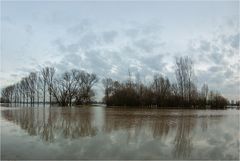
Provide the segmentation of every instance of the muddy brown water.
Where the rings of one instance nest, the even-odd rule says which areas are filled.
[[[204,160],[239,160],[239,144],[240,140],[239,127],[239,110],[179,110],[169,109],[117,108],[107,108],[103,106],[90,106],[86,107],[73,107],[69,108],[55,107],[1,107],[1,160],[49,160],[53,159],[58,160],[103,159],[101,160],[112,159],[159,160],[195,159]]]

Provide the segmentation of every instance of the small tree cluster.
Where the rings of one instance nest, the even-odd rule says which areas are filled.
[[[219,93],[211,91],[212,92],[208,93],[208,88],[207,84],[203,84],[201,91],[198,91],[197,87],[194,82],[194,75],[193,64],[190,58],[186,57],[176,58],[176,65],[175,72],[177,83],[171,83],[168,78],[164,77],[160,75],[155,75],[152,81],[147,85],[143,84],[139,78],[140,76],[136,77],[136,81],[132,81],[130,74],[128,80],[123,82],[115,81],[110,78],[103,79],[103,84],[105,88],[105,96],[103,100],[108,106],[145,106],[168,107],[184,107],[191,108],[189,107],[198,108],[203,108],[207,107],[216,108],[224,108],[228,103],[227,99],[222,96]]]
[[[219,94],[218,92],[210,91],[210,93],[206,95],[202,95],[201,91],[199,91],[195,88],[191,93],[191,101],[183,99],[175,84],[171,84],[168,79],[161,76],[156,75],[150,85],[139,84],[135,82],[123,82],[115,81],[110,78],[104,79],[103,83],[105,87],[105,96],[102,100],[109,106],[144,106],[167,107],[183,107],[190,108],[188,107],[199,108],[204,108],[208,107],[213,108],[224,108],[228,104],[228,100]],[[208,86],[205,83],[204,86]]]

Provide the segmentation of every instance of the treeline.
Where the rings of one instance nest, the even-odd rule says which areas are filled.
[[[194,80],[194,73],[192,60],[188,57],[179,57],[181,58],[176,58],[175,69],[176,82],[171,83],[169,79],[160,75],[155,75],[150,83],[144,85],[142,82],[139,75],[135,77],[134,82],[129,72],[129,79],[123,82],[115,81],[110,78],[107,78],[102,80],[105,90],[105,95],[103,99],[104,103],[109,106],[143,106],[166,107],[204,108],[208,107],[211,108],[225,108],[229,101],[219,93],[213,91],[209,91],[207,84],[203,84],[202,88],[199,91]],[[10,103],[31,104],[31,105],[43,103],[45,105],[46,103],[53,104],[57,104],[61,106],[66,106],[88,104],[92,102],[95,94],[92,88],[98,80],[96,74],[92,74],[79,70],[75,69],[65,72],[60,75],[56,75],[56,70],[52,67],[46,67],[38,72],[31,72],[28,76],[23,78],[18,82],[3,89],[1,93],[1,102]]]
[[[2,89],[1,94],[1,102],[8,103],[32,104],[31,105],[43,103],[44,106],[48,102],[50,105],[55,103],[61,106],[70,106],[73,104],[78,105],[85,104],[89,104],[92,100],[94,96],[94,93],[92,89],[93,85],[98,81],[96,74],[90,74],[86,72],[75,69],[65,72],[60,75],[56,75],[56,70],[52,67],[44,67],[41,71],[37,72],[31,72],[28,76],[21,79],[21,81]]]
[[[199,108],[225,108],[229,101],[220,94],[219,92],[209,91],[207,84],[203,84],[202,88],[199,91],[194,81],[194,73],[192,60],[188,57],[181,57],[176,59],[176,66],[175,70],[176,82],[172,84],[169,79],[160,75],[155,75],[152,81],[147,85],[143,84],[139,76],[135,77],[135,81],[133,81],[130,73],[128,80],[121,82],[112,80],[111,78],[107,78],[103,80],[103,82],[105,89],[105,93],[104,102],[109,106],[143,106],[164,107]]]

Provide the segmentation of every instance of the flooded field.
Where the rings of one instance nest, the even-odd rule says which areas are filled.
[[[202,160],[206,159],[213,160],[239,160],[239,110],[177,110],[143,109],[115,108],[107,108],[102,106],[78,107],[69,108],[53,107],[41,107],[37,108],[25,107],[12,108],[8,107],[1,107],[1,159],[6,160],[21,160],[66,159],[70,160],[79,159],[154,159],[158,160],[163,159],[198,159]]]

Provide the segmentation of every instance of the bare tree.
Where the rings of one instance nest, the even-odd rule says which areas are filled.
[[[189,107],[196,107],[200,108],[208,105],[212,108],[225,108],[228,103],[227,99],[223,97],[220,93],[212,91],[208,92],[208,87],[205,83],[199,92],[196,85],[194,83],[194,77],[193,64],[190,58],[186,57],[181,57],[176,59],[176,68],[175,72],[177,81],[176,83],[171,84],[168,78],[160,75],[155,75],[152,81],[147,84],[143,84],[138,73],[135,78],[137,78],[133,82],[131,74],[129,71],[129,78],[123,82],[115,81],[109,78],[102,80],[105,90],[105,95],[104,100],[107,105],[120,106],[139,106],[172,107],[180,106]],[[61,106],[70,106],[73,104],[88,104],[92,102],[95,94],[92,87],[97,83],[98,79],[96,75],[75,69],[66,72],[60,75],[55,75],[55,69],[52,67],[46,67],[41,70],[39,74],[35,72],[31,72],[28,77],[23,77],[21,81],[6,87],[1,90],[1,102],[14,103],[19,103],[28,104],[30,99],[31,106],[36,102],[35,97],[39,105],[40,94],[43,98],[44,107],[46,103],[46,96],[49,96],[50,105],[54,102],[58,103]]]
[[[159,75],[155,75],[153,80],[152,87],[154,92],[155,98],[155,104],[156,102],[157,106],[161,106],[165,105],[168,98],[166,97],[169,97],[170,93],[171,87],[170,81],[166,78],[166,79],[163,77]]]
[[[67,106],[68,96],[69,80],[69,75],[68,73],[64,73],[61,78],[55,79],[54,78],[54,83],[52,91],[52,93],[58,104],[62,106]]]
[[[207,84],[203,84],[202,88],[201,89],[201,94],[203,98],[203,104],[206,105],[207,103],[207,101],[208,97],[207,99],[208,95],[208,85]]]
[[[14,87],[15,86],[11,85],[7,87],[3,89],[2,88],[1,95],[1,96],[4,101],[4,102],[8,103],[12,103],[13,99],[13,95]]]
[[[25,89],[26,91],[25,87],[25,83],[24,79],[22,79],[19,84],[20,84],[19,87],[19,91],[21,99],[20,103],[24,104],[25,102],[25,98],[26,94]]]
[[[104,84],[105,92],[104,102],[108,105],[109,99],[109,97],[111,93],[111,91],[113,87],[112,88],[113,84],[113,80],[110,78],[106,78],[102,80],[103,86]]]
[[[76,98],[76,103],[79,104],[87,104],[91,102],[93,100],[91,100],[94,95],[94,92],[92,90],[93,85],[98,81],[98,79],[96,75],[97,74],[90,74],[85,72],[81,72],[81,86]]]
[[[58,103],[64,106],[70,105],[71,107],[74,96],[75,97],[77,97],[78,91],[80,90],[81,82],[81,72],[78,70],[70,70],[72,71],[63,73],[61,77],[54,79],[54,84],[52,89],[52,93],[54,97]]]
[[[40,101],[40,96],[42,89],[42,83],[40,73],[37,74],[36,86],[37,98],[37,103],[39,107]]]
[[[188,57],[179,57],[181,58],[176,58],[176,68],[175,72],[177,81],[177,83],[180,93],[182,99],[182,103],[183,103],[186,105],[185,103],[187,102],[189,106],[191,102],[191,100],[192,86],[194,85],[193,80],[194,73],[193,70],[193,64],[192,60]]]
[[[33,72],[31,72],[26,80],[27,86],[28,86],[29,94],[31,105],[34,105],[35,99],[36,86],[37,78],[37,74]]]
[[[49,98],[49,102],[51,106],[52,103],[52,97],[53,83],[54,76],[55,72],[55,68],[51,67],[46,67],[45,70],[46,68],[47,76],[47,82],[48,86]]]
[[[47,83],[49,75],[48,68],[46,67],[47,68],[43,68],[41,71],[43,86],[43,104],[45,107],[46,99],[46,93]]]

